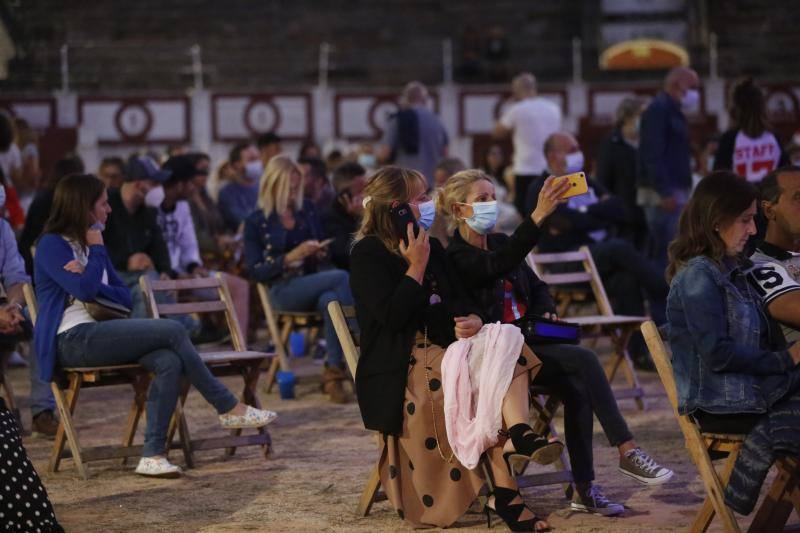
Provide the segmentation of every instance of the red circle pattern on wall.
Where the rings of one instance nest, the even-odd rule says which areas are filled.
[[[148,107],[141,101],[124,101],[115,113],[114,122],[115,126],[122,139],[129,142],[141,142],[146,140],[153,124],[153,118],[152,113]]]
[[[257,135],[278,130],[281,123],[281,116],[280,109],[273,103],[271,99],[263,98],[252,98],[243,111],[243,122],[248,131],[253,135]]]

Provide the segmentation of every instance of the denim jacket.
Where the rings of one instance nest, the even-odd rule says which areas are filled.
[[[288,267],[284,265],[284,256],[295,246],[308,239],[323,240],[323,233],[317,215],[310,201],[304,200],[302,208],[295,212],[295,227],[288,231],[281,222],[279,217],[274,211],[267,217],[261,209],[252,212],[244,221],[244,251],[247,268],[250,278],[258,282],[273,284],[298,275],[316,273],[317,265],[315,258],[309,256],[300,267]],[[287,240],[291,232],[297,242],[291,243]]]
[[[716,414],[745,413],[764,413],[775,398],[785,393],[786,376],[794,364],[786,349],[772,350],[784,347],[783,336],[775,337],[780,330],[763,311],[757,294],[752,290],[739,266],[719,266],[707,257],[702,256],[691,259],[672,281],[667,304],[667,315],[670,328],[669,339],[672,350],[672,360],[677,388],[679,412],[689,414],[697,409]]]

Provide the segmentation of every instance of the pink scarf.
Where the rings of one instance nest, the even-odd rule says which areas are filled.
[[[524,340],[519,328],[510,324],[498,323],[484,325],[477,335],[484,335],[484,357],[477,376],[477,406],[473,401],[473,387],[471,383],[469,359],[475,337],[457,340],[449,346],[443,358],[441,366],[445,421],[449,444],[459,461],[470,470],[477,466],[480,456],[485,450],[497,443],[499,430],[502,422],[502,403],[513,376],[515,366],[519,358]]]

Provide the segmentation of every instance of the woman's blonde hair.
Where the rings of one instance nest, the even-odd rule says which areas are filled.
[[[278,155],[271,158],[265,169],[260,181],[258,204],[263,210],[267,217],[274,211],[278,214],[285,213],[291,202],[297,211],[302,208],[303,199],[304,179],[303,174],[297,163],[288,156]],[[290,198],[291,176],[294,171],[300,175],[300,183],[294,198]]]
[[[395,233],[394,226],[389,212],[393,202],[408,202],[415,183],[420,182],[427,190],[427,181],[419,171],[393,166],[386,166],[376,171],[370,179],[363,191],[365,206],[361,224],[354,238],[354,244],[366,236],[375,236],[383,243],[386,248],[395,253],[399,253],[399,240]]]
[[[453,211],[453,205],[456,203],[465,203],[471,186],[478,181],[485,180],[492,183],[491,179],[484,171],[477,169],[467,169],[454,174],[448,179],[440,190],[437,199],[437,208],[441,214],[446,218],[448,233],[451,233],[456,230],[459,224],[459,220]]]

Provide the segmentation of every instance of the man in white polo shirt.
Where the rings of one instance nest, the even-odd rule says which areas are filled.
[[[760,294],[765,306],[773,318],[782,324],[784,335],[787,341],[800,340],[800,252],[800,171],[800,167],[782,167],[768,174],[760,183],[761,208],[767,221],[766,235],[750,258],[754,264],[747,274],[751,284]]]
[[[512,96],[514,101],[501,116],[494,129],[494,137],[504,137],[511,133],[514,148],[513,161],[513,169],[515,176],[515,187],[514,203],[521,215],[525,217],[524,208],[526,192],[534,179],[539,177],[547,165],[544,153],[544,141],[552,134],[561,130],[562,116],[559,106],[544,98],[538,96],[536,80],[533,74],[526,72],[515,77],[512,82]]]

